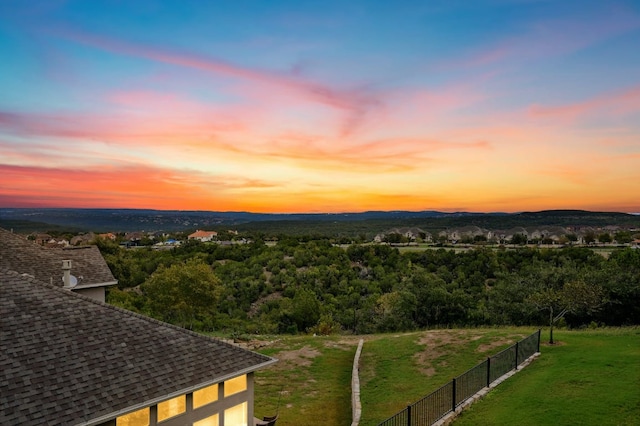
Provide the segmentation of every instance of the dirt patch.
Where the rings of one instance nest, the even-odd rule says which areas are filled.
[[[346,350],[350,350],[358,346],[359,339],[344,339],[344,338],[337,341],[328,340],[324,343],[324,347],[328,348],[332,348]]]
[[[436,371],[434,367],[427,367],[429,368],[424,368],[420,369],[421,373],[429,377],[435,375]]]
[[[476,348],[476,352],[484,353],[492,350],[503,345],[514,343],[514,340],[509,338],[503,338],[486,344],[482,344],[480,345]]]
[[[307,367],[311,365],[313,359],[321,354],[319,350],[307,346],[305,346],[297,350],[279,352],[275,357],[281,361],[276,364],[280,369],[288,369],[292,367]]]
[[[562,346],[566,345],[566,343],[561,341],[556,341],[552,344],[548,342],[549,341],[543,342],[541,340],[540,345],[542,346],[549,347]]]
[[[510,345],[508,344],[513,344],[517,341],[521,340],[525,336],[520,334],[515,334],[517,335],[512,335],[508,337],[501,338],[486,344],[481,344],[476,348],[476,352],[485,353],[493,350],[501,346]]]
[[[433,361],[453,351],[452,346],[461,345],[467,342],[469,339],[476,340],[482,337],[481,335],[470,334],[464,331],[438,330],[434,331],[428,331],[423,334],[418,341],[419,344],[425,346],[424,350],[415,354],[414,356],[418,365],[420,366],[419,371],[423,374],[429,377],[434,375],[436,371],[433,365]]]

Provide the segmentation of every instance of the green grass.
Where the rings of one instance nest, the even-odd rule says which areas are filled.
[[[274,414],[279,405],[279,426],[293,426],[305,424],[342,425],[351,423],[351,390],[350,385],[352,364],[359,338],[365,338],[360,367],[362,413],[361,426],[375,426],[483,360],[533,332],[534,328],[499,328],[443,330],[365,336],[276,336],[258,352],[279,358],[280,362],[256,373],[255,414],[259,416]],[[455,422],[461,425],[592,425],[640,425],[640,328],[570,331],[559,330],[554,333],[559,345],[541,347],[542,355],[529,366],[493,390],[480,402],[475,404]],[[543,341],[548,338],[548,330],[542,333]]]
[[[279,359],[279,362],[271,367],[256,373],[255,402],[255,416],[274,415],[277,409],[279,414],[278,426],[313,424],[338,425],[351,424],[351,371],[358,342],[358,338],[296,336],[298,337],[283,337],[260,352]]]
[[[579,331],[557,331],[553,337],[561,344],[553,346],[542,345],[542,355],[528,367],[496,388],[481,401],[475,404],[454,423],[461,426],[483,424],[506,425],[640,425],[640,328]]]
[[[470,368],[490,355],[531,333],[534,329],[502,329],[440,330],[409,333],[361,336],[365,339],[360,366],[361,396],[363,412],[361,426],[375,425]],[[309,424],[342,425],[351,423],[351,374],[353,360],[360,336],[336,336],[324,337],[298,336],[288,337],[280,336],[258,352],[281,359],[275,366],[256,372],[255,403],[255,416],[271,415],[279,408],[278,426]]]
[[[533,329],[504,328],[495,329],[436,330],[392,335],[378,335],[365,343],[361,357],[360,370],[362,411],[361,426],[376,425],[448,382],[485,359],[533,332]]]

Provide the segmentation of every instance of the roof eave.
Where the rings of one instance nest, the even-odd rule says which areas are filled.
[[[268,361],[237,371],[232,374],[227,374],[208,381],[161,396],[117,411],[106,415],[77,424],[77,426],[95,426],[118,417],[141,409],[178,396],[190,393],[203,388],[214,384],[223,382],[231,378],[250,373],[274,364],[279,360],[269,357]]]
[[[99,283],[95,283],[78,285],[77,285],[71,289],[73,290],[80,289],[84,289],[100,287],[104,287],[116,285],[119,282],[116,280],[112,281],[111,281]]]

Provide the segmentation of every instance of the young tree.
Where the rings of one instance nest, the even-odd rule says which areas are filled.
[[[627,244],[633,241],[633,237],[629,231],[618,231],[614,236],[615,241],[619,244]]]
[[[511,239],[511,244],[518,245],[526,245],[528,240],[527,236],[523,234],[514,234]]]
[[[568,233],[570,234],[566,234],[565,236],[569,242],[571,244],[572,244],[578,241],[578,236],[574,233]]]
[[[596,240],[597,238],[594,231],[590,231],[586,233],[583,238],[584,243],[589,245],[593,244]]]
[[[604,244],[608,243],[611,243],[613,240],[612,236],[608,233],[606,232],[601,234],[597,237],[599,242]]]
[[[553,328],[556,323],[568,313],[577,313],[581,312],[590,313],[598,309],[603,304],[603,292],[601,287],[594,285],[590,285],[581,280],[573,280],[565,283],[562,288],[558,289],[551,287],[544,288],[533,294],[529,297],[529,301],[535,305],[540,310],[549,310],[549,318],[550,334],[549,343],[553,345]]]

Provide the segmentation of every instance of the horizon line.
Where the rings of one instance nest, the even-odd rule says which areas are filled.
[[[512,214],[554,212],[562,211],[571,212],[606,213],[616,213],[634,215],[640,215],[640,212],[629,212],[617,210],[593,210],[570,208],[562,208],[535,210],[524,210],[508,212],[506,211],[477,211],[445,209],[441,210],[433,209],[411,210],[373,210],[330,212],[268,212],[237,210],[230,210],[176,209],[141,208],[129,207],[22,207],[12,207],[0,206],[1,210],[128,210],[147,211],[170,212],[203,212],[233,214],[277,215],[283,215],[287,216],[298,215],[341,215],[375,213],[423,213],[428,212],[448,214],[503,214],[507,215]]]

